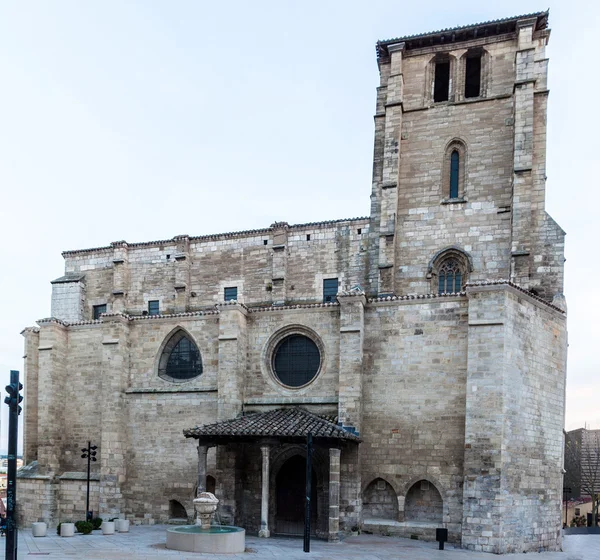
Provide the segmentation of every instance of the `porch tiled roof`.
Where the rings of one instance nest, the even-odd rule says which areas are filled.
[[[356,434],[346,430],[325,418],[298,407],[282,408],[261,413],[252,413],[230,420],[200,426],[184,430],[184,437],[189,438],[195,438],[216,443],[235,440],[264,438],[293,439],[297,440],[304,439],[310,433],[315,438],[321,438],[360,442],[360,438]]]

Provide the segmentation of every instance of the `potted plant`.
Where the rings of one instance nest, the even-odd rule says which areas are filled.
[[[130,522],[128,519],[120,519],[116,520],[116,528],[117,532],[121,533],[125,533],[129,532],[129,528]]]

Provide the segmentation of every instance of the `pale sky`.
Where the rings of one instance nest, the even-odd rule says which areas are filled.
[[[122,239],[132,242],[267,227],[276,220],[297,223],[368,215],[373,145],[373,118],[378,77],[374,46],[378,40],[543,10],[548,2],[522,0],[409,3],[383,0],[375,2],[309,0],[295,1],[105,0],[98,2],[79,0],[3,0],[0,10],[0,245],[2,312],[0,323],[0,386],[5,387],[10,369],[22,370],[23,340],[19,331],[50,314],[51,280],[63,274],[62,250],[100,246]],[[595,243],[600,199],[597,176],[599,120],[595,95],[600,93],[600,74],[595,70],[600,3],[582,0],[550,2],[550,82],[547,180],[547,210],[566,231],[566,294],[569,311],[569,350],[566,428],[600,427],[600,360],[597,352],[600,266]],[[1,451],[6,448],[7,406],[1,403]],[[92,437],[99,418],[90,418]]]

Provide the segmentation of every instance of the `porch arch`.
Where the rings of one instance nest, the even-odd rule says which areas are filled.
[[[328,495],[329,491],[328,460],[321,448],[313,448],[312,466],[316,480],[317,518],[315,529],[317,536],[324,537],[328,536]],[[269,480],[269,525],[277,530],[277,476],[286,463],[295,456],[300,456],[305,462],[306,458],[306,449],[304,445],[285,445],[278,451],[273,450]]]

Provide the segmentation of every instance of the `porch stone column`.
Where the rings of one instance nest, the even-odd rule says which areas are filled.
[[[270,460],[270,445],[261,445],[262,459],[262,486],[261,509],[261,522],[259,534],[259,537],[270,538],[270,531],[268,526],[269,512],[269,482]]]
[[[339,542],[339,514],[340,492],[340,464],[341,450],[337,448],[329,448],[329,527],[328,542]]]
[[[207,456],[208,446],[200,444],[198,446],[198,485],[197,496],[201,493],[206,491],[206,485],[207,463]]]

